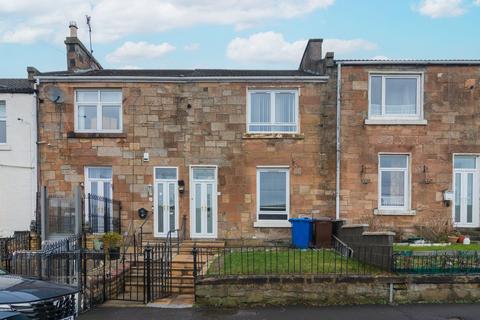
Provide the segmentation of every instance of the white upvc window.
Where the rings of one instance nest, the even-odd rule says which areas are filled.
[[[122,91],[114,89],[101,89],[97,90],[87,89],[75,90],[75,132],[85,132],[116,133],[122,132]]]
[[[408,73],[391,74],[371,73],[369,77],[369,111],[368,120],[423,120],[423,95],[422,74]]]
[[[6,103],[4,100],[0,100],[0,144],[5,144],[7,141],[7,122],[6,107]]]
[[[248,90],[247,99],[247,133],[298,133],[299,129],[298,94],[298,90]]]
[[[282,222],[287,223],[289,217],[290,197],[289,174],[289,169],[285,167],[259,167],[257,171],[257,222],[272,223],[273,225],[277,222]]]
[[[379,177],[378,181],[379,189],[379,201],[378,205],[380,210],[395,211],[408,211],[410,208],[410,184],[409,161],[409,155],[405,154],[379,154]]]

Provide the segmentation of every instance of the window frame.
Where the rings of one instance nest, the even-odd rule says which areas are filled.
[[[246,114],[247,118],[247,133],[252,134],[298,134],[300,131],[299,100],[299,89],[278,89],[274,88],[270,89],[251,89],[247,88],[247,110]],[[276,93],[293,93],[295,97],[294,98],[294,107],[295,121],[296,131],[260,131],[250,130],[250,125],[254,124],[275,125],[275,122],[261,123],[252,123],[250,118],[251,114],[251,93],[270,93],[270,120],[274,119],[275,111],[275,97]]]
[[[423,111],[424,107],[424,103],[423,99],[424,95],[424,85],[423,81],[424,77],[423,72],[370,72],[368,82],[368,120],[381,120],[392,121],[399,120],[401,121],[424,120],[424,115]],[[386,96],[386,79],[417,79],[417,87],[416,102],[417,106],[415,114],[394,114],[386,115],[385,110],[386,106],[385,102]],[[382,83],[382,87],[381,98],[382,102],[381,107],[381,115],[372,115],[372,77],[381,77]]]
[[[0,141],[0,145],[6,145],[8,142],[7,122],[8,117],[7,114],[7,101],[5,100],[0,100],[0,102],[3,102],[3,105],[5,109],[5,116],[0,116],[0,121],[5,121],[5,141],[3,142]]]
[[[411,203],[411,154],[407,153],[379,153],[378,156],[378,208],[383,214],[391,212],[392,214],[399,213],[410,213]],[[405,181],[404,188],[404,193],[405,197],[404,206],[401,207],[397,206],[386,206],[382,205],[382,171],[395,172],[404,172],[404,177]],[[381,156],[394,156],[396,155],[407,156],[406,163],[406,168],[386,168],[382,169],[381,164]]]
[[[123,133],[123,93],[122,89],[111,88],[89,89],[79,88],[74,90],[74,132],[79,133]],[[83,105],[96,105],[97,125],[97,129],[80,129],[79,126],[79,118],[78,120],[79,106]],[[117,106],[120,105],[119,120],[119,129],[103,129],[103,106]],[[77,92],[97,92],[97,101],[89,103],[79,103],[77,100]],[[120,92],[121,96],[120,102],[101,102],[101,92]]]
[[[289,226],[288,220],[290,217],[290,168],[287,166],[260,166],[256,168],[256,226],[263,226],[274,227],[279,226],[284,227]],[[260,177],[260,172],[282,172],[286,174],[286,211],[270,211],[266,212],[260,210],[260,203],[261,195],[260,184],[261,186]],[[285,214],[287,219],[260,219],[260,214]]]

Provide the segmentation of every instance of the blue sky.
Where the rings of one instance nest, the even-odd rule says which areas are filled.
[[[427,58],[469,59],[480,58],[479,24],[480,18],[480,0],[251,0],[81,0],[0,0],[0,77],[25,77],[27,66],[34,66],[42,71],[65,70],[66,64],[64,38],[67,34],[69,21],[77,21],[80,39],[88,46],[85,19],[85,13],[92,16],[94,55],[105,68],[259,68],[272,69],[297,68],[307,38],[325,38],[324,50],[335,51],[336,58]]]

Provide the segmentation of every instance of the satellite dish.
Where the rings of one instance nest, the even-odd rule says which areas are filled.
[[[49,86],[46,90],[46,97],[50,100],[55,103],[63,103],[65,100],[65,93],[59,88],[55,86]]]

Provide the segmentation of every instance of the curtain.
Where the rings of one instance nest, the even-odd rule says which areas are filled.
[[[272,171],[270,172],[260,172],[260,211],[286,211],[286,194],[287,190],[286,181],[286,172],[278,172]]]
[[[417,78],[386,78],[385,103],[385,110],[386,114],[416,114],[417,81]]]
[[[250,123],[270,123],[271,119],[270,100],[270,93],[265,93],[255,92],[251,93],[250,100]],[[249,130],[258,131],[270,131],[270,125],[251,125]]]

